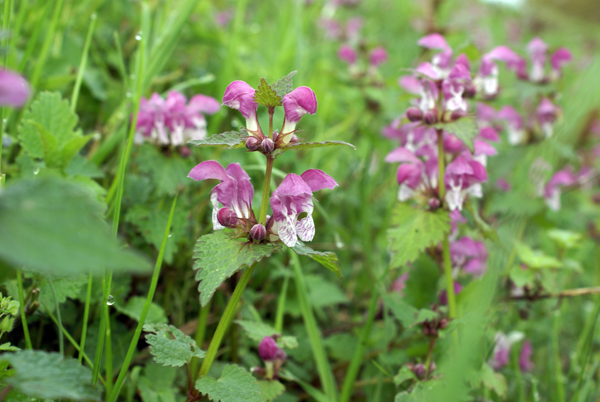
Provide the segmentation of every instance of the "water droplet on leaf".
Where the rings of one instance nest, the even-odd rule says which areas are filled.
[[[142,33],[140,32],[138,32],[135,37],[136,40],[139,41],[142,39]]]
[[[38,175],[38,174],[40,170],[39,168],[36,168],[33,172],[34,175]]]
[[[109,295],[107,299],[107,300],[106,304],[110,306],[112,306],[113,305],[115,301],[113,296],[111,295]]]

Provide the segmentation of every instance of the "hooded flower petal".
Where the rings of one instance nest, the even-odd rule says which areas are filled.
[[[370,65],[377,67],[378,66],[388,60],[388,54],[384,47],[376,47],[370,52],[369,57]]]
[[[431,49],[435,49],[446,50],[450,49],[445,38],[441,34],[437,33],[432,33],[421,38],[417,43],[421,46]]]
[[[312,192],[327,188],[331,189],[338,185],[334,179],[319,170],[312,169],[305,172],[300,176],[293,174],[288,174],[279,186],[273,193],[271,200],[271,207],[273,211],[273,222],[272,232],[280,237],[283,243],[290,247],[294,247],[297,243],[298,236],[302,241],[310,241],[314,238],[315,228],[312,213],[314,208],[312,197]],[[308,215],[299,221],[298,218],[301,213],[305,213]]]
[[[302,86],[295,89],[283,97],[283,104],[285,115],[284,123],[281,134],[285,134],[292,133],[295,129],[296,124],[300,121],[301,117],[306,114],[314,114],[317,109],[317,99],[313,90],[306,86]],[[283,137],[283,141],[286,145],[291,138],[291,134]]]
[[[250,178],[238,163],[232,163],[225,170],[217,161],[204,161],[193,168],[188,177],[197,181],[209,179],[216,179],[221,182],[211,190],[211,201],[213,205],[213,228],[216,230],[224,227],[219,223],[218,216],[220,208],[219,203],[234,213],[236,218],[249,218],[254,215],[251,209],[254,192],[253,188],[250,182]],[[220,213],[224,216],[224,211]]]
[[[192,97],[188,104],[188,108],[193,111],[197,111],[201,113],[208,114],[213,114],[217,112],[220,108],[220,104],[215,98],[200,94]]]
[[[259,129],[256,111],[257,111],[258,105],[254,100],[255,90],[250,85],[243,81],[238,80],[231,83],[226,89],[223,98],[223,104],[233,109],[238,110],[246,120],[246,128],[250,131],[256,131]]]
[[[353,48],[348,45],[343,45],[339,48],[338,53],[338,58],[342,60],[347,62],[349,64],[353,64],[356,62],[357,56],[356,52]]]

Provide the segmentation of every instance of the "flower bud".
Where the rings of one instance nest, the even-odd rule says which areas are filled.
[[[431,125],[437,123],[438,118],[435,110],[429,110],[424,114],[423,119],[423,120],[426,124]]]
[[[180,155],[184,158],[188,158],[190,156],[191,152],[192,151],[188,148],[190,147],[182,146],[184,147],[180,147],[179,151]]]
[[[421,121],[423,118],[423,113],[420,109],[415,107],[410,107],[406,112],[407,117],[409,121],[414,122]]]
[[[266,153],[272,153],[275,147],[275,145],[273,141],[269,138],[265,138],[262,142],[261,146],[262,146],[263,151]]]
[[[227,208],[222,208],[218,211],[217,215],[217,219],[219,223],[223,226],[231,228],[232,227],[236,226],[238,222],[238,219],[236,215],[231,209]]]
[[[246,148],[251,151],[256,151],[260,146],[260,141],[258,138],[254,137],[249,137],[246,141]]]
[[[451,117],[451,121],[455,121],[468,115],[467,114],[465,111],[461,110],[456,110],[452,112]]]
[[[255,224],[252,228],[250,232],[252,239],[259,242],[263,240],[266,236],[266,228],[261,224]]]
[[[425,377],[426,373],[426,369],[423,363],[418,363],[420,364],[415,365],[412,371],[419,379],[423,379]]]
[[[258,347],[258,351],[260,358],[264,361],[272,361],[276,359],[279,348],[275,340],[269,336],[265,336],[261,341]]]
[[[467,84],[465,88],[462,96],[464,97],[462,98],[469,98],[467,99],[474,98],[476,94],[476,89],[475,85],[471,84]]]
[[[437,198],[434,197],[429,199],[428,203],[431,209],[431,210],[435,210],[439,208],[440,206],[440,202],[438,198]]]
[[[370,52],[369,57],[370,65],[376,67],[388,60],[388,55],[386,50],[382,47],[376,47]]]

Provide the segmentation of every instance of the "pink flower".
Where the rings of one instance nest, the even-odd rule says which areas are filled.
[[[338,185],[333,178],[319,170],[311,169],[299,176],[295,174],[288,174],[279,186],[273,193],[271,199],[271,205],[273,213],[272,220],[272,233],[278,235],[282,242],[289,247],[293,247],[297,244],[298,238],[303,241],[311,241],[315,233],[315,227],[312,215],[314,208],[312,197],[313,192],[326,188],[332,189]],[[304,218],[298,220],[300,214],[307,213]]]
[[[553,135],[553,125],[557,118],[560,109],[555,106],[548,98],[543,98],[538,107],[536,111],[536,117],[539,124],[547,139]]]
[[[255,90],[250,85],[243,81],[233,81],[226,89],[223,98],[223,104],[233,109],[238,110],[246,120],[246,129],[252,133],[256,133],[259,129],[256,111],[257,111],[258,105],[254,100]]]
[[[531,360],[532,350],[532,346],[530,340],[524,340],[522,348],[519,358],[519,364],[521,371],[526,372],[531,372],[534,367],[533,363]]]
[[[482,275],[486,270],[486,264],[488,256],[487,250],[484,243],[479,241],[475,241],[466,235],[450,244],[451,259],[454,267],[461,269],[465,272],[477,276]]]
[[[511,145],[516,145],[522,143],[525,139],[526,131],[525,133],[523,119],[519,113],[511,106],[506,106],[498,111],[497,118],[505,121],[507,125],[509,135],[508,140]]]
[[[487,173],[485,168],[481,163],[474,160],[465,152],[456,158],[447,166],[444,179],[447,188],[446,201],[450,210],[458,209],[462,211],[462,206],[468,193],[475,197],[481,197],[481,183],[487,180]]]
[[[403,294],[403,291],[406,287],[406,281],[408,280],[409,274],[408,272],[407,272],[398,277],[393,283],[392,286],[392,290],[401,294]]]
[[[241,167],[238,163],[231,163],[225,170],[218,161],[209,160],[199,164],[192,169],[188,176],[197,181],[212,179],[220,180],[220,184],[216,185],[211,192],[211,202],[213,205],[213,210],[212,217],[214,230],[222,229],[227,226],[234,226],[238,219],[249,219],[254,216],[252,209],[252,202],[254,191],[248,175]]]
[[[534,82],[539,82],[543,80],[545,76],[544,66],[546,62],[548,46],[544,41],[537,37],[530,41],[528,45],[528,49],[532,63],[532,68],[529,75],[529,79]]]
[[[576,178],[572,171],[572,167],[566,167],[553,175],[544,187],[544,197],[549,208],[554,211],[558,211],[560,208],[560,204],[561,188],[565,186],[569,186],[576,183]]]
[[[560,48],[555,51],[555,53],[550,57],[550,61],[552,70],[551,75],[551,79],[557,80],[562,74],[562,70],[563,66],[571,61],[572,57],[571,53],[568,49],[564,48]]]
[[[339,48],[338,53],[338,58],[342,60],[347,62],[349,64],[353,64],[356,62],[357,56],[356,52],[353,48],[348,45],[343,45]]]
[[[370,65],[376,67],[388,60],[388,54],[384,47],[376,47],[371,51],[369,55]]]
[[[500,332],[496,333],[495,338],[495,344],[492,358],[488,362],[495,370],[499,370],[508,364],[510,355],[510,351],[513,344],[524,338],[522,333],[514,331],[507,335]]]
[[[0,69],[0,106],[7,106],[20,107],[24,105],[29,97],[31,92],[29,84],[23,77],[16,73],[8,70]]]
[[[286,144],[290,141],[291,137],[289,134],[294,132],[296,125],[304,114],[315,114],[317,107],[317,99],[313,90],[306,86],[302,86],[295,89],[283,97],[283,104],[285,115],[284,122],[280,136],[284,144]]]

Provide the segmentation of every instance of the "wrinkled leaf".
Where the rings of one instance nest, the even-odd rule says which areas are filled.
[[[297,73],[296,69],[284,77],[278,80],[277,82],[270,85],[273,91],[275,91],[276,95],[283,99],[283,97],[289,93],[293,90],[292,77]]]
[[[114,238],[103,218],[104,206],[95,199],[88,189],[68,181],[56,178],[40,178],[28,180],[22,180],[11,186],[5,188],[0,195],[0,258],[12,265],[43,274],[68,275],[89,272],[100,275],[105,268],[112,269],[116,272],[131,271],[142,271],[149,268],[148,262],[137,254],[123,249]]]
[[[556,229],[552,229],[548,231],[548,236],[554,241],[561,247],[568,249],[577,248],[579,245],[583,237],[582,234],[565,230]]]
[[[309,257],[334,273],[341,278],[342,276],[338,263],[338,259],[336,254],[332,252],[320,252],[313,250],[302,242],[298,242],[296,246],[292,248],[293,251],[300,255],[308,256]]]
[[[165,366],[180,367],[190,361],[193,357],[204,358],[205,352],[198,347],[193,339],[186,335],[174,326],[161,323],[155,324],[144,324],[143,330],[152,334],[146,335],[146,340],[150,345],[150,352],[154,357],[154,361]]]
[[[260,387],[262,391],[263,400],[266,402],[270,402],[274,400],[285,392],[285,386],[280,382],[276,380],[261,380],[257,382]]]
[[[226,365],[219,380],[205,376],[196,381],[195,386],[200,393],[207,395],[210,400],[216,402],[261,402],[263,401],[261,388],[256,379],[242,367],[234,365]]]
[[[289,143],[284,147],[278,148],[274,151],[273,156],[277,156],[288,150],[301,150],[315,148],[319,148],[337,146],[347,146],[356,149],[355,145],[341,141],[323,141],[321,142],[305,142]]]
[[[223,230],[199,237],[194,249],[194,263],[193,268],[196,272],[196,280],[200,282],[198,288],[200,295],[200,301],[203,308],[207,304],[218,287],[228,278],[243,267],[258,262],[278,250],[278,246],[270,244],[247,243],[238,239],[232,239]]]
[[[412,380],[417,380],[417,378],[413,371],[411,370],[406,366],[402,366],[398,373],[393,379],[395,385],[398,386],[405,382],[405,381]]]
[[[277,94],[264,78],[261,78],[259,87],[256,90],[254,97],[254,101],[260,105],[267,106],[265,107],[272,108],[282,105],[282,97],[277,95]]]
[[[394,209],[391,222],[392,228],[388,230],[388,238],[390,245],[390,249],[393,255],[391,263],[393,267],[403,266],[408,262],[414,261],[425,248],[439,243],[450,232],[450,220],[447,212],[440,209],[434,212],[416,209],[407,204],[398,204]]]
[[[26,350],[13,353],[0,354],[0,361],[8,361],[14,371],[14,375],[3,380],[17,390],[30,397],[44,399],[65,399],[81,401],[95,400],[100,402],[100,391],[92,382],[92,373],[88,368],[81,365],[76,359],[64,358],[59,353],[49,353],[41,351]]]
[[[473,150],[475,137],[479,134],[479,130],[476,123],[474,118],[467,116],[451,122],[445,123],[439,123],[432,126],[436,128],[440,128],[449,133],[453,134],[461,140],[469,149]]]
[[[515,245],[516,252],[523,263],[532,268],[557,268],[562,265],[560,261],[553,257],[548,256],[541,251],[533,249],[523,243],[517,242]]]
[[[411,326],[415,321],[417,313],[417,309],[411,305],[406,302],[400,294],[396,292],[392,292],[382,296],[383,301],[386,307],[390,309],[394,316],[399,320],[403,327],[407,328]]]
[[[245,141],[247,137],[247,134],[235,131],[230,131],[218,134],[215,134],[204,139],[198,140],[192,140],[188,141],[188,144],[197,146],[206,147],[216,147],[222,149],[232,149],[241,148],[245,147]]]

